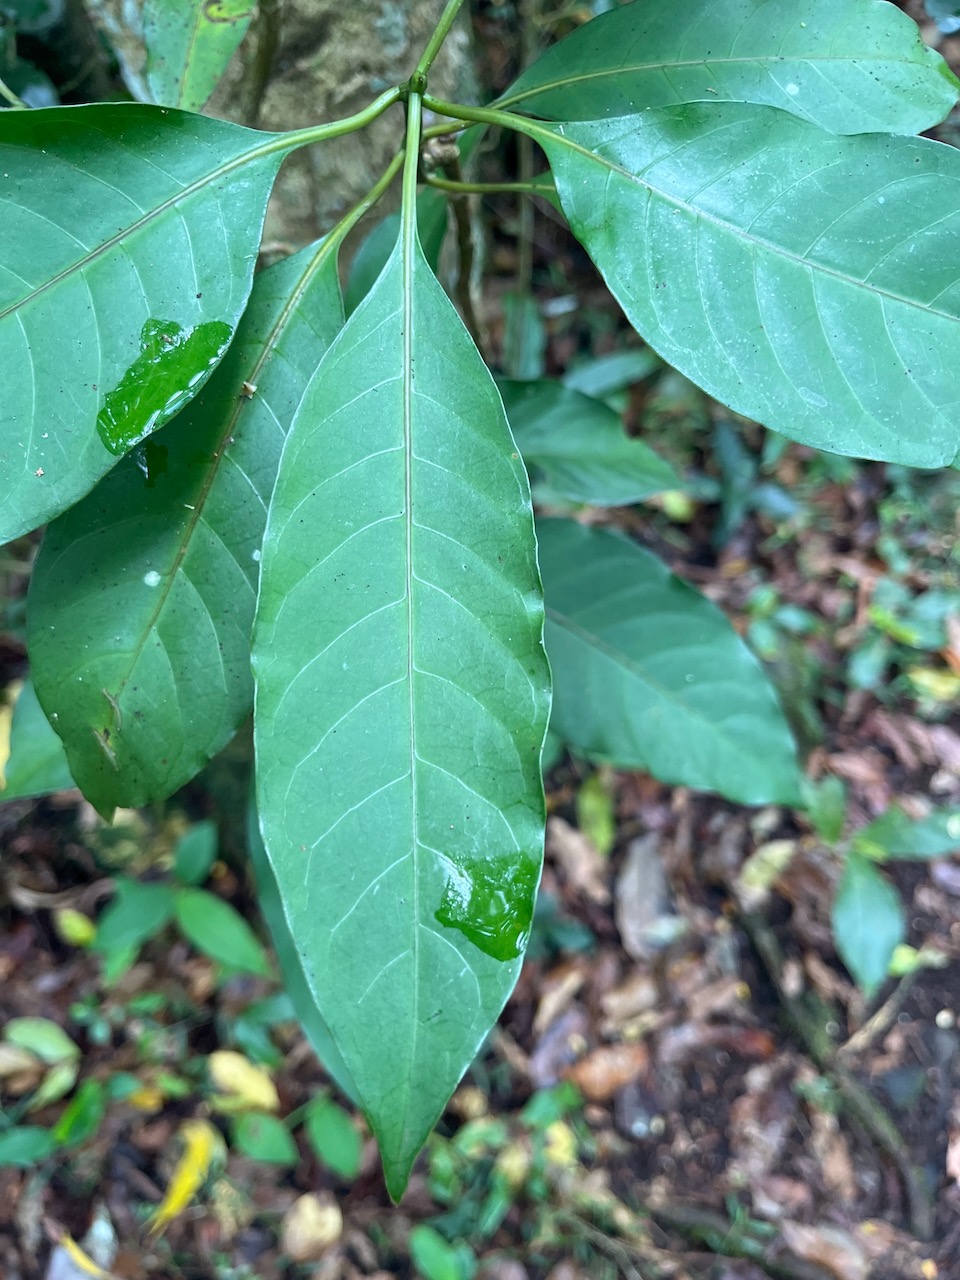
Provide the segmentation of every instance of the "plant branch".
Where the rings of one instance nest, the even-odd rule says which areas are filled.
[[[774,934],[762,918],[752,913],[742,913],[740,921],[772,980],[780,998],[785,1020],[813,1062],[835,1088],[847,1112],[866,1132],[879,1150],[891,1160],[900,1175],[907,1198],[911,1231],[921,1240],[930,1239],[932,1234],[932,1209],[928,1195],[924,1189],[922,1173],[910,1161],[901,1136],[886,1111],[872,1096],[837,1060],[835,1050],[820,1025],[801,1002],[786,992],[783,981],[784,957]]]
[[[0,81],[0,97],[7,101],[10,107],[14,109],[21,110],[28,109],[26,103],[21,100],[6,84],[1,78]]]
[[[273,66],[280,39],[280,0],[260,0],[257,10],[257,40],[249,89],[249,97],[246,115],[249,127],[256,127],[265,91]]]
[[[427,185],[455,194],[476,194],[480,195],[508,193],[547,196],[554,194],[555,188],[551,181],[508,182],[500,183],[466,182],[447,179],[431,175],[425,179]]]
[[[448,0],[439,21],[419,61],[410,81],[411,90],[420,93],[425,90],[429,71],[465,0]]]
[[[342,136],[366,127],[404,96],[404,90],[398,86],[387,90],[362,110],[351,116],[323,124],[281,134],[263,148],[257,148],[256,154],[260,155],[278,150],[291,150]]]

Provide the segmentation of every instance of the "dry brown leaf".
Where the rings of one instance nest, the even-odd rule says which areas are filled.
[[[617,1031],[629,1021],[656,1008],[661,999],[656,983],[650,973],[637,967],[623,983],[601,996],[600,1004],[605,1020],[602,1029],[606,1034]]]
[[[331,1195],[308,1193],[298,1198],[284,1216],[281,1229],[281,1242],[283,1250],[296,1262],[318,1261],[340,1238],[343,1230],[343,1218],[339,1206]]]
[[[583,985],[586,975],[583,960],[576,959],[561,964],[547,974],[541,985],[541,995],[533,1025],[534,1034],[539,1037],[556,1018],[566,1010]]]
[[[798,1258],[820,1265],[839,1280],[868,1280],[870,1265],[863,1247],[847,1232],[835,1227],[822,1225],[814,1226],[788,1220],[781,1223],[780,1230],[785,1244]]]
[[[631,841],[615,889],[615,919],[624,949],[633,959],[647,959],[657,952],[655,925],[669,913],[669,895],[660,850],[660,838],[655,832]]]
[[[610,895],[606,880],[610,866],[586,835],[559,817],[553,816],[548,819],[546,831],[546,854],[554,860],[560,868],[568,886],[599,905],[609,903]]]
[[[565,1077],[573,1082],[589,1101],[598,1102],[608,1101],[624,1086],[636,1080],[648,1071],[650,1059],[646,1046],[640,1043],[603,1046],[596,1049],[564,1072]]]

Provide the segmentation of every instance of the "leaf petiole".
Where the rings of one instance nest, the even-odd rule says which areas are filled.
[[[515,193],[546,196],[555,195],[554,183],[547,181],[488,183],[477,183],[458,181],[432,176],[425,177],[426,184],[440,190],[454,194],[492,194]]]

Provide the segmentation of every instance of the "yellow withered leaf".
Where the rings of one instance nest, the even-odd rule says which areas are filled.
[[[225,1095],[214,1099],[212,1104],[220,1110],[233,1112],[247,1110],[278,1111],[280,1103],[275,1085],[266,1070],[251,1063],[240,1053],[228,1050],[217,1050],[210,1055],[208,1062],[210,1078],[216,1087]]]
[[[171,1178],[162,1202],[150,1216],[149,1235],[155,1236],[161,1233],[169,1223],[181,1214],[196,1194],[205,1180],[212,1161],[222,1150],[223,1140],[218,1130],[208,1121],[201,1119],[191,1119],[184,1122],[178,1130],[184,1149]]]
[[[113,1280],[112,1274],[101,1267],[90,1257],[70,1235],[65,1233],[60,1237],[59,1244],[77,1272],[81,1275],[90,1277],[94,1280]]]

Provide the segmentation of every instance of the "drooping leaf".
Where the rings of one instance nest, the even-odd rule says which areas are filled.
[[[247,301],[267,198],[285,146],[280,137],[205,118],[138,103],[0,112],[0,195],[4,203],[4,233],[0,243],[0,367],[4,372],[4,395],[0,418],[0,489],[3,493],[0,543],[38,526],[76,501],[129,449],[178,411],[199,389],[224,352]]]
[[[69,770],[63,745],[41,708],[32,682],[26,680],[18,693],[12,716],[9,757],[4,770],[5,785],[0,792],[0,801],[49,794],[73,788],[75,784]]]
[[[843,961],[858,984],[868,996],[872,995],[886,978],[894,951],[906,938],[906,925],[904,909],[898,893],[871,860],[851,851],[847,856],[844,870],[831,913],[831,919],[835,943]]]
[[[578,753],[623,767],[645,769],[663,781],[716,792],[745,804],[798,803],[799,775],[792,738],[772,688],[755,659],[718,608],[670,573],[660,561],[623,537],[568,521],[547,519],[538,522],[539,557],[546,604],[545,638],[554,678],[553,730]]]
[[[304,969],[304,961],[295,941],[284,909],[273,868],[265,850],[260,832],[255,806],[251,803],[248,812],[247,828],[248,848],[258,892],[258,904],[270,934],[285,989],[304,1032],[323,1066],[344,1094],[359,1106],[359,1095],[330,1032],[320,1013]]]
[[[855,834],[855,847],[867,857],[921,860],[944,857],[960,849],[960,809],[954,808],[934,811],[920,819],[911,819],[899,806],[891,806],[886,812]]]
[[[270,967],[265,951],[250,926],[234,908],[220,897],[199,888],[187,887],[175,891],[174,912],[181,931],[196,948],[225,966],[265,976],[269,974]]]
[[[656,0],[641,0],[614,8],[562,39],[523,73],[499,103],[559,120],[593,120],[636,113],[650,108],[695,101],[732,101],[774,106],[840,135],[870,132],[919,133],[944,119],[956,101],[960,86],[942,58],[924,43],[916,24],[886,0],[794,0],[789,5],[780,0],[678,0],[666,6]]]
[[[248,29],[256,8],[252,0],[145,0],[143,8],[143,37],[147,52],[147,80],[154,102],[163,105],[199,112],[209,98]]]
[[[539,501],[564,500],[601,506],[613,506],[639,502],[655,493],[682,487],[678,474],[646,444],[625,434],[618,414],[602,402],[550,380],[523,382],[504,380],[498,383],[515,441],[533,478]]]
[[[801,442],[831,451],[925,467],[948,465],[960,450],[960,206],[960,158],[955,149],[923,139],[884,136],[835,137],[772,109],[721,103],[664,108],[621,119],[554,126],[526,125],[548,153],[565,213],[637,331],[669,362],[731,408]]]
[[[412,235],[401,238],[383,273],[319,367],[287,440],[268,519],[254,644],[255,731],[261,828],[306,976],[381,1145],[389,1189],[399,1195],[420,1146],[516,981],[540,869],[543,812],[538,760],[547,716],[547,678],[528,488],[494,384]]]
[[[30,581],[28,642],[41,700],[63,740],[79,786],[101,812],[163,799],[189,780],[228,741],[251,709],[253,693],[249,653],[263,527],[284,436],[308,379],[343,321],[334,245],[311,247],[259,274],[234,343],[210,382],[174,422],[117,465],[95,490],[48,529]]]

